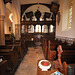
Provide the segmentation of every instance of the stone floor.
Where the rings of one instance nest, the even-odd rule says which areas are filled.
[[[23,59],[23,61],[22,61],[14,75],[37,75],[37,64],[38,60],[43,59],[44,59],[44,56],[42,51],[42,47],[41,46],[38,46],[34,47],[30,47],[28,48],[28,52],[27,53]]]

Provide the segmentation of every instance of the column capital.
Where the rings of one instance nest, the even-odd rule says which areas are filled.
[[[4,20],[5,16],[4,15],[0,15],[0,21],[3,20]]]

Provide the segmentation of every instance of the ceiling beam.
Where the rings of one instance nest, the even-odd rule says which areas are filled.
[[[21,21],[21,25],[51,25],[51,24],[55,26],[55,21]]]

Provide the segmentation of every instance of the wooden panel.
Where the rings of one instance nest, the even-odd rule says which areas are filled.
[[[12,69],[16,68],[16,67],[18,63],[18,53],[16,47],[11,46],[13,47],[10,49],[10,46],[0,46],[0,55],[3,56],[7,61],[8,59],[9,65]]]
[[[0,75],[9,75],[7,71],[8,67],[8,65],[7,60],[2,60],[4,61],[0,62]]]
[[[52,25],[50,24],[55,25],[55,21],[21,21],[21,25],[38,25],[36,24],[43,25]]]

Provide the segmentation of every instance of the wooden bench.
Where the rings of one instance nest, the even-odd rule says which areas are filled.
[[[63,50],[62,57],[62,62],[65,61],[69,64],[75,63],[75,50]]]
[[[16,47],[12,46],[10,46],[0,45],[0,54],[2,57],[3,55],[5,59],[8,60],[8,64],[10,65],[7,65],[13,69],[15,69],[18,63],[18,52]]]
[[[6,46],[15,46],[17,48],[19,56],[22,58],[24,55],[24,51],[21,46],[21,42],[14,42],[16,43],[11,42],[7,42]]]
[[[0,62],[0,75],[9,75],[9,72],[7,72],[8,68],[8,65],[7,60],[2,60],[4,61]]]
[[[50,48],[50,41],[48,41],[48,44],[46,39],[43,39],[43,45],[42,49],[43,47],[43,51],[45,58],[46,59],[47,59],[51,61],[55,59],[56,57],[56,51],[54,49],[53,52]]]

